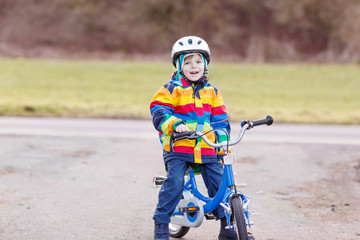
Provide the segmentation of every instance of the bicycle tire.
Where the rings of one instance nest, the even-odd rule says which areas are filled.
[[[230,203],[232,211],[232,219],[233,225],[237,239],[238,240],[248,240],[248,236],[246,223],[245,218],[245,214],[244,214],[242,202],[239,197],[236,197],[232,198]]]
[[[189,232],[190,228],[191,227],[186,227],[178,225],[172,224],[170,222],[169,227],[169,235],[174,238],[180,238],[184,236]]]

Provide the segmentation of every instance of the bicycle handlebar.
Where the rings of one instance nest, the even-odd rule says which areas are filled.
[[[272,117],[268,115],[268,117],[267,115],[264,119],[256,120],[252,122],[254,124],[251,126],[256,126],[263,125],[265,124],[269,126],[272,125],[273,121],[273,118]]]
[[[273,119],[271,116],[267,116],[263,119],[253,121],[249,121],[242,127],[240,132],[238,136],[235,141],[230,141],[228,144],[227,142],[221,143],[212,143],[203,133],[196,131],[192,131],[184,132],[180,133],[174,132],[171,133],[171,137],[172,141],[176,141],[184,139],[188,139],[193,140],[199,137],[200,137],[210,146],[214,148],[218,148],[222,147],[223,148],[229,146],[235,145],[239,143],[243,137],[245,133],[245,131],[255,126],[264,125],[270,125],[273,123]]]

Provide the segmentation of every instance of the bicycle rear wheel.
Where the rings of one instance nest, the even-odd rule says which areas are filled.
[[[236,234],[237,240],[248,240],[248,236],[245,218],[242,202],[240,198],[239,197],[235,197],[231,199],[230,203],[232,211],[232,218],[234,229]]]
[[[172,237],[176,238],[180,238],[186,235],[190,229],[190,227],[185,227],[183,226],[170,223],[169,226],[169,235]]]

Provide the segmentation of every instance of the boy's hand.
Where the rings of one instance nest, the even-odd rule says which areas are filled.
[[[178,126],[177,126],[175,130],[175,131],[179,133],[184,132],[185,132],[189,131],[188,127],[186,125],[182,124]]]

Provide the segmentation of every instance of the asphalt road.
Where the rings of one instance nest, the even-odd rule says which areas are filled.
[[[165,174],[162,159],[161,147],[150,121],[122,120],[11,118],[0,118],[0,240],[97,239],[152,239],[153,225],[152,216],[157,199],[157,191],[152,186],[152,176]],[[243,142],[233,148],[236,160],[234,167],[235,179],[239,187],[252,201],[250,205],[251,219],[255,224],[251,230],[257,239],[360,239],[360,126],[339,126],[295,125],[275,124],[271,126],[261,126],[248,131]],[[192,229],[183,239],[217,239],[219,223],[214,221],[205,221],[200,228]],[[235,136],[239,129],[238,124],[232,124]]]

